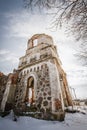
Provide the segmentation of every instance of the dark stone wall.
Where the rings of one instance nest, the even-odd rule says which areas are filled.
[[[21,100],[23,100],[23,96],[24,86],[25,88],[24,83],[24,76],[20,76],[22,77],[18,78],[17,84],[15,92],[15,103],[14,104],[16,108],[17,108],[17,107],[22,109],[24,102]]]
[[[37,90],[36,104],[39,111],[43,111],[41,112],[45,111],[45,112],[49,110],[50,112],[51,110],[50,111],[51,107],[51,91],[50,84],[49,73],[49,69],[47,65],[45,63],[42,68],[43,69],[37,72],[38,77]]]
[[[28,76],[30,72],[32,75],[33,71],[34,71],[34,74],[37,75],[37,84],[38,85],[34,86],[34,90],[36,94],[35,100],[34,104],[37,110],[40,111],[47,111],[49,110],[50,112],[51,106],[51,91],[50,84],[49,73],[49,69],[47,65],[48,64],[44,64],[41,66],[41,70],[38,66],[36,70],[35,68],[34,70],[32,68],[32,72],[30,71],[29,73],[29,70],[26,74],[25,72],[23,76],[22,74],[19,79],[18,77],[17,88],[16,86],[15,97],[15,106],[18,110],[19,109],[23,111],[26,111],[26,102],[24,97],[24,93],[25,93],[27,92],[24,92],[28,90],[24,88],[27,86],[25,84],[25,78],[27,74]]]
[[[5,91],[8,78],[8,76],[2,75],[0,77],[0,106],[1,108],[1,104],[3,97]]]

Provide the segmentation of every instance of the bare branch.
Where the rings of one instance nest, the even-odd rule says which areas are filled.
[[[74,36],[75,36],[76,40],[83,40],[84,44],[85,42],[84,46],[86,49],[87,39],[87,0],[24,0],[24,4],[26,8],[31,8],[29,9],[34,10],[36,7],[42,10],[42,8],[51,10],[55,9],[57,11],[50,13],[52,15],[53,19],[52,18],[51,28],[55,29],[56,31],[59,25],[60,28],[65,22],[67,25],[67,29],[69,33],[69,29]],[[76,55],[79,55],[79,58],[85,59],[84,62],[87,63],[87,54],[86,56],[87,52],[85,48],[84,50],[82,47],[82,52],[81,52]]]

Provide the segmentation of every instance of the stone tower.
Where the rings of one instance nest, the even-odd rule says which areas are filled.
[[[13,103],[15,107],[15,109],[23,112],[25,111],[29,111],[33,110],[38,112],[40,113],[34,116],[37,118],[50,119],[54,119],[56,116],[56,119],[61,120],[61,117],[64,118],[64,106],[67,106],[72,105],[72,101],[68,86],[67,80],[66,79],[66,75],[63,70],[61,66],[61,62],[60,62],[56,47],[53,42],[53,41],[52,37],[45,34],[37,34],[33,36],[28,40],[26,53],[25,56],[24,56],[19,59],[19,64],[17,72],[18,77],[16,76],[17,81],[14,83],[16,87],[15,90],[14,102]]]

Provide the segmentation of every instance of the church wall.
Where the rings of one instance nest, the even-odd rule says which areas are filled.
[[[51,91],[52,95],[51,93],[52,99],[52,111],[56,111],[60,109],[64,110],[64,105],[63,101],[62,97],[63,99],[61,92],[61,88],[60,84],[59,73],[56,66],[54,57],[53,59],[50,59],[48,63],[49,68],[50,80]]]
[[[28,43],[26,52],[25,56],[24,56],[20,58],[19,63],[18,70],[11,75],[10,79],[11,82],[4,85],[4,91],[3,88],[3,83],[0,87],[1,90],[0,95],[2,99],[0,100],[4,101],[5,99],[4,106],[5,106],[6,101],[9,103],[13,103],[14,108],[15,110],[19,110],[19,113],[29,111],[31,108],[31,106],[36,107],[37,111],[38,113],[38,111],[42,113],[41,117],[38,114],[37,118],[43,118],[43,119],[50,118],[51,120],[50,113],[53,119],[56,115],[56,119],[62,118],[60,117],[63,116],[62,119],[64,119],[64,110],[65,101],[66,99],[68,106],[71,99],[69,97],[70,93],[69,92],[68,85],[66,80],[66,76],[61,66],[61,62],[59,59],[55,45],[53,45],[53,41],[51,37],[47,35],[43,34],[37,34],[32,37],[32,38],[28,40]],[[33,92],[31,99],[30,97],[31,101],[30,103],[29,96],[29,91],[30,89],[32,94]],[[5,97],[5,93],[8,88],[9,88],[9,92],[6,98]],[[46,116],[47,113],[48,115],[48,117],[44,117]],[[7,84],[7,88],[6,86]],[[3,96],[4,94],[4,98]]]
[[[30,76],[32,76],[36,78],[36,81],[34,81],[38,83],[34,83],[37,85],[34,86],[36,98],[35,103],[39,111],[40,110],[46,111],[46,109],[50,109],[51,107],[51,91],[50,84],[49,73],[49,69],[46,63],[44,62],[39,64],[38,64],[31,67],[27,67],[27,68],[23,70],[19,73],[20,81],[17,86],[16,94],[15,98],[16,97],[15,99],[17,107],[19,104],[19,106],[23,104],[21,101],[22,100],[23,100],[24,103],[27,87],[27,81]],[[21,98],[20,94],[21,96],[22,94],[22,99]]]
[[[8,79],[6,86],[5,91],[3,95],[3,98],[1,104],[1,109],[4,113],[5,108],[8,98],[11,85],[11,79]]]
[[[1,104],[3,97],[5,91],[8,78],[8,76],[3,75],[1,76],[0,77],[0,107],[1,109]]]
[[[13,104],[14,104],[14,99],[16,87],[15,83],[14,86],[12,83],[10,88],[8,97],[7,102]]]
[[[51,109],[49,110],[54,111],[64,107],[62,106],[61,101],[61,93],[60,86],[58,86],[59,84],[58,74],[56,68],[56,66],[53,59],[49,59],[51,60],[48,60],[44,62],[42,62],[38,64],[34,65],[30,67],[28,67],[24,69],[19,73],[19,77],[21,77],[20,80],[19,85],[17,87],[16,100],[17,104],[21,104],[18,106],[22,105],[21,101],[23,100],[24,103],[25,97],[25,96],[27,88],[27,81],[30,75],[35,76],[35,77],[37,81],[35,88],[35,95],[38,95],[36,96],[36,100],[35,102],[37,103],[35,103],[39,111],[40,110],[46,111],[46,109]],[[56,102],[59,103],[59,108],[57,105],[56,107]],[[22,90],[22,94],[21,92]],[[21,94],[22,96],[20,96]],[[22,99],[20,98],[22,97]]]
[[[39,37],[38,40],[38,44],[43,43],[49,44],[53,44],[52,38],[50,37],[48,37],[44,35],[43,35]]]

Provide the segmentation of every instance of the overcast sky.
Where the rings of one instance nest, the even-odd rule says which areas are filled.
[[[86,95],[87,89],[87,69],[85,66],[81,66],[74,56],[73,55],[77,52],[75,51],[79,49],[77,47],[78,45],[72,36],[68,37],[65,34],[64,28],[54,31],[49,29],[51,22],[52,17],[41,12],[42,13],[36,11],[36,13],[34,9],[33,15],[29,10],[25,10],[23,6],[23,0],[0,0],[0,71],[5,73],[6,74],[7,74],[13,70],[15,68],[17,68],[19,60],[19,57],[23,56],[25,53],[26,48],[28,39],[33,35],[37,33],[45,33],[52,36],[55,44],[57,45],[59,55],[62,62],[62,66],[67,74],[68,80],[70,86],[75,88],[77,94],[77,98],[82,97],[84,98],[87,97],[87,93]]]

